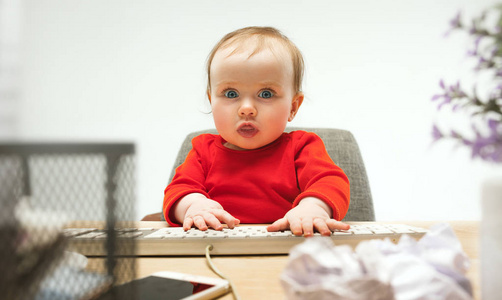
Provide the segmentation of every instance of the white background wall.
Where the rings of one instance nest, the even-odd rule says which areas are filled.
[[[192,0],[182,1],[148,0],[24,0],[22,68],[22,100],[19,111],[19,140],[133,141],[137,144],[138,217],[160,210],[165,186],[179,146],[188,132],[214,127],[205,95],[205,59],[211,48],[224,34],[241,27],[253,25],[270,25],[280,29],[295,42],[304,54],[307,66],[304,87],[306,100],[292,126],[333,127],[351,130],[359,143],[369,175],[378,220],[480,219],[480,187],[484,178],[501,173],[502,168],[470,159],[468,150],[444,143],[431,146],[431,126],[436,120],[445,126],[468,124],[445,113],[438,114],[430,98],[439,91],[438,80],[444,78],[451,82],[461,79],[468,87],[476,81],[471,71],[473,64],[465,55],[470,42],[464,34],[455,34],[446,39],[442,36],[448,30],[448,21],[461,9],[468,18],[496,2],[486,0],[358,1],[309,1],[287,0],[265,1]]]

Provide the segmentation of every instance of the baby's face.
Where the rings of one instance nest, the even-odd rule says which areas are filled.
[[[293,69],[290,55],[284,49],[280,48],[274,52],[265,47],[264,49],[250,57],[251,52],[244,50],[228,56],[234,48],[230,47],[217,51],[213,59],[210,72],[211,80],[211,91],[209,95],[215,125],[219,133],[227,142],[225,146],[232,149],[241,150],[257,149],[271,143],[283,133],[288,121],[292,120],[303,100],[303,95],[293,90]]]

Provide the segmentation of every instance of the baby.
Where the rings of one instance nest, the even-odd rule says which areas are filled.
[[[210,227],[220,231],[225,223],[230,229],[241,223],[273,223],[266,228],[270,231],[290,230],[296,235],[312,236],[315,231],[327,236],[336,229],[346,230],[350,226],[341,222],[349,207],[350,190],[347,176],[330,158],[321,139],[315,134],[303,131],[284,132],[287,123],[293,120],[303,101],[304,96],[301,90],[303,75],[303,58],[296,46],[277,29],[269,27],[247,27],[227,34],[213,49],[208,58],[207,70],[208,76],[207,92],[216,128],[220,135],[205,134],[195,137],[192,141],[193,148],[182,165],[178,168],[172,181],[165,190],[163,213],[168,223],[173,226],[183,225],[185,231],[194,226],[204,231]]]

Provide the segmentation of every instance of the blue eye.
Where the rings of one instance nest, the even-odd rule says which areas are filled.
[[[238,93],[236,91],[230,90],[228,91],[227,91],[224,93],[225,97],[230,98],[236,98],[238,97]]]
[[[270,98],[274,95],[273,94],[272,92],[268,90],[263,90],[265,91],[261,91],[259,95],[259,97],[264,98]]]

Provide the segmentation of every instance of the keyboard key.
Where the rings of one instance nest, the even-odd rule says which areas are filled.
[[[67,237],[73,237],[91,232],[98,230],[95,228],[68,228],[63,230],[63,234]]]
[[[75,238],[78,239],[91,239],[95,238],[104,234],[104,232],[102,231],[94,231],[90,232],[76,236]]]

